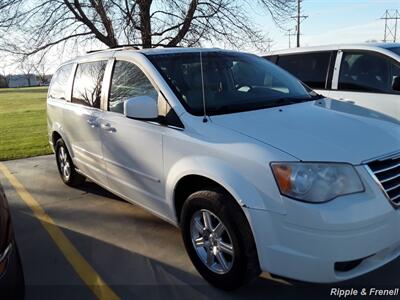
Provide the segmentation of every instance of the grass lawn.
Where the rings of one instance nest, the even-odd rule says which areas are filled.
[[[47,154],[52,153],[48,144],[47,133],[46,108],[46,103],[47,87],[35,87],[33,88],[20,88],[0,89],[0,161],[5,160],[21,158]]]

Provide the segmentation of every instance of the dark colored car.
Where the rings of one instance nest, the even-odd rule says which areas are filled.
[[[0,299],[24,299],[24,289],[25,291],[24,279],[20,256],[18,250],[16,242],[15,242],[10,213],[7,200],[3,189],[0,183]]]

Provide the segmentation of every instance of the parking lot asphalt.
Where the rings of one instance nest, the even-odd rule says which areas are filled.
[[[6,167],[25,189],[27,195],[33,199],[48,218],[40,218],[6,175],[0,171],[0,180],[4,187],[11,209],[17,243],[21,254],[26,284],[26,299],[107,299],[107,294],[95,293],[96,288],[90,285],[105,285],[117,298],[124,299],[263,299],[271,297],[275,299],[307,299],[316,295],[315,290],[328,298],[330,287],[339,285],[319,285],[295,284],[273,279],[268,274],[264,274],[254,282],[234,292],[226,292],[215,289],[206,283],[193,267],[185,251],[178,229],[141,208],[126,202],[88,180],[80,189],[65,186],[59,177],[53,156],[43,156],[34,158],[3,162]],[[384,286],[400,287],[400,258],[393,262],[369,274],[344,283],[347,287]],[[57,238],[48,233],[54,226],[60,229],[60,234],[65,237],[64,243],[57,243]],[[75,266],[87,262],[88,268],[80,273]],[[82,260],[72,260],[70,256],[82,256]],[[72,253],[66,245],[66,241],[74,247]]]

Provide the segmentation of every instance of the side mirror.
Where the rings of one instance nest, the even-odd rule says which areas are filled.
[[[138,96],[136,97],[130,98],[124,102],[124,115],[129,118],[137,119],[142,120],[154,120],[158,118],[158,111],[157,102],[155,99],[148,96]]]
[[[392,86],[392,90],[396,91],[400,91],[400,76],[398,76],[394,77],[394,78]]]

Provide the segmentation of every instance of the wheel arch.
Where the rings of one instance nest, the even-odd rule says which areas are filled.
[[[61,138],[62,140],[62,138],[61,134],[57,131],[53,131],[52,134],[52,142],[55,147],[55,145],[57,140]]]
[[[175,187],[174,192],[174,210],[178,223],[180,222],[181,213],[184,203],[189,196],[195,192],[204,189],[220,189],[227,193],[233,198],[234,198],[228,190],[223,186],[217,182],[209,178],[199,175],[190,174],[183,177],[178,181]]]
[[[198,157],[194,158],[184,158],[177,162],[170,170],[166,179],[166,198],[172,211],[175,212],[173,218],[179,223],[181,209],[184,202],[189,194],[206,187],[217,187],[222,189],[228,193],[241,207],[247,207],[261,209],[265,209],[265,203],[255,186],[249,182],[241,175],[226,163],[214,158],[206,157]]]
[[[63,140],[72,159],[74,160],[74,155],[73,150],[68,140],[63,133],[61,129],[62,128],[56,128],[52,130],[51,136],[51,140],[53,144],[54,152],[55,150],[55,144],[57,140],[61,138]]]

